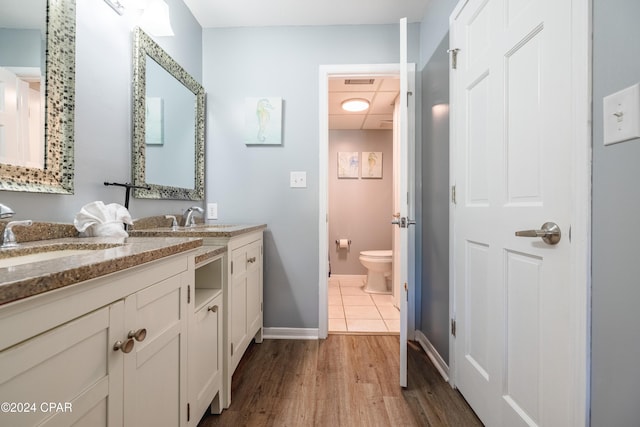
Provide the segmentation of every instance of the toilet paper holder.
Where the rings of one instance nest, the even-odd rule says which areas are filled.
[[[341,246],[341,240],[343,241],[346,239],[338,239],[335,241],[336,245],[336,250],[338,250],[342,248],[345,248],[350,251],[351,241],[350,239],[345,242],[347,242],[347,246]]]

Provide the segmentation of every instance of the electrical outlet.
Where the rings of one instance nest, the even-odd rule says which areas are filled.
[[[218,208],[217,203],[208,203],[207,206],[207,219],[211,220],[215,220],[218,219]]]

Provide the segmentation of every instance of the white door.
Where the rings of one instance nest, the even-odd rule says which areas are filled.
[[[457,334],[455,341],[455,384],[484,423],[489,426],[575,426],[572,406],[575,381],[572,360],[576,344],[571,327],[572,244],[571,239],[573,162],[571,157],[574,120],[572,116],[572,2],[552,0],[523,1],[463,0],[452,16],[450,46],[453,51],[451,77],[452,87],[452,164],[456,203],[453,207],[454,236],[453,241],[454,299]],[[547,222],[557,223],[562,233],[558,244],[548,244],[538,237],[515,237],[515,231],[537,229]]]
[[[410,174],[409,149],[409,119],[408,106],[409,82],[407,58],[407,19],[403,18],[400,22],[400,95],[394,111],[394,168],[396,172],[394,182],[394,209],[395,213],[393,221],[398,227],[394,230],[393,243],[393,272],[394,294],[399,294],[395,290],[399,289],[400,327],[400,387],[407,387],[407,352],[408,318],[409,257],[409,226],[412,222],[413,214],[410,210],[409,202],[409,178]]]

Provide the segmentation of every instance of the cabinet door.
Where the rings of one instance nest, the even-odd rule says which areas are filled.
[[[213,298],[194,314],[194,319],[189,334],[189,387],[190,391],[189,400],[191,406],[191,424],[196,425],[221,389],[222,383],[222,316],[223,310],[221,293],[218,297]]]
[[[136,340],[133,351],[124,357],[124,425],[133,427],[144,426],[185,426],[187,421],[186,406],[186,301],[187,285],[182,285],[185,275],[178,275],[165,280],[126,298],[125,303],[125,324],[131,335],[142,330],[146,330],[146,336]]]
[[[261,240],[248,245],[247,250],[246,294],[246,305],[247,333],[250,340],[262,326],[262,269]]]
[[[229,307],[229,314],[231,337],[231,348],[229,349],[232,362],[232,372],[239,360],[238,354],[242,353],[243,349],[248,341],[247,330],[246,308],[247,286],[247,256],[246,247],[244,246],[232,251],[231,282],[230,290],[231,296],[231,307]]]
[[[35,425],[58,426],[122,426],[122,394],[123,352],[113,350],[113,345],[124,333],[123,312],[124,302],[119,301],[12,347],[0,353],[0,402],[12,402],[8,412],[0,411],[0,426],[31,426]]]

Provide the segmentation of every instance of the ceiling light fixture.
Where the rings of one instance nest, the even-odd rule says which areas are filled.
[[[125,8],[123,4],[120,1],[116,0],[105,0],[106,3],[115,11],[121,16],[124,12]]]
[[[349,99],[342,102],[341,106],[343,110],[351,112],[358,112],[363,111],[368,109],[370,104],[368,100],[359,98],[355,98],[353,99]]]
[[[165,36],[173,36],[175,35],[171,26],[170,19],[169,7],[164,0],[104,0],[115,11],[120,15],[124,15],[125,9],[136,10],[143,10],[139,18],[138,24],[143,30],[152,35],[160,37]]]
[[[142,29],[155,36],[175,36],[170,21],[169,8],[164,0],[149,0],[140,18],[139,25]]]

